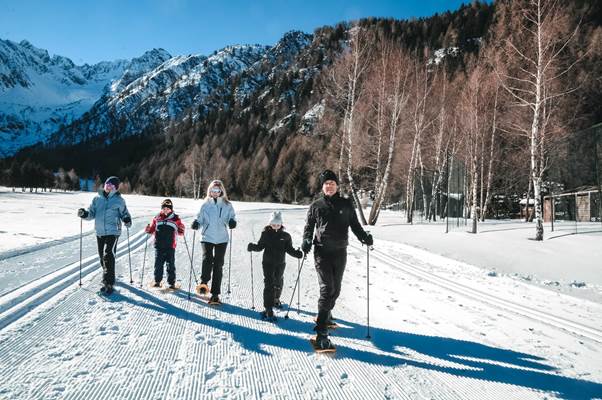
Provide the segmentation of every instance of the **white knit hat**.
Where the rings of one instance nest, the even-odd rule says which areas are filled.
[[[269,224],[275,224],[282,225],[282,216],[281,212],[277,211],[271,212]]]

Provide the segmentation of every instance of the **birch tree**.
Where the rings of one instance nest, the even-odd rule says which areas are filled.
[[[427,112],[427,105],[432,89],[432,76],[428,69],[427,64],[423,58],[416,57],[414,60],[412,80],[413,93],[411,105],[411,120],[413,137],[407,178],[406,179],[406,222],[412,223],[413,219],[416,172],[420,166],[420,181],[423,185],[424,166],[422,162],[421,155],[422,136],[432,123],[433,121]]]
[[[391,176],[393,159],[398,138],[402,133],[402,118],[407,112],[407,108],[410,92],[408,88],[412,66],[410,58],[402,49],[394,47],[393,43],[385,42],[380,48],[376,67],[372,71],[370,82],[372,90],[370,94],[372,110],[370,125],[376,134],[374,140],[375,152],[374,156],[375,160],[374,199],[368,221],[369,225],[375,225],[383,203],[386,197]]]
[[[341,117],[342,141],[339,153],[338,171],[341,178],[344,173],[347,178],[351,194],[357,206],[360,219],[362,224],[366,225],[366,220],[360,205],[356,184],[354,179],[353,170],[355,161],[354,156],[354,144],[360,117],[356,113],[358,105],[364,93],[364,83],[367,71],[370,65],[372,38],[358,27],[354,27],[349,32],[349,47],[345,52],[333,65],[328,74],[327,82],[325,87],[327,96],[331,97],[331,102],[337,109]]]
[[[509,71],[500,73],[504,87],[514,100],[516,106],[524,109],[529,118],[528,125],[517,128],[528,134],[530,163],[529,168],[533,191],[536,228],[535,240],[543,240],[544,236],[542,205],[542,186],[547,160],[546,133],[545,109],[552,109],[559,98],[568,94],[576,89],[562,85],[561,80],[579,60],[568,61],[564,59],[570,43],[577,33],[578,27],[569,32],[567,16],[563,12],[561,3],[556,0],[527,0],[523,2],[514,1],[513,5],[520,8],[523,18],[518,37],[507,39],[506,48]]]

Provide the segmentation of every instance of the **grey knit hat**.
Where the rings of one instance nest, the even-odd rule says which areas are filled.
[[[269,224],[275,224],[282,225],[283,221],[282,220],[282,216],[281,212],[277,211],[271,212]]]

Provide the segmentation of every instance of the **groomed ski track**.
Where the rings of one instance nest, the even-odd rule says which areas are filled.
[[[302,269],[300,311],[295,296],[288,321],[280,311],[277,324],[261,321],[262,289],[261,254],[253,253],[255,311],[252,309],[250,256],[245,244],[259,237],[269,211],[239,212],[239,226],[233,233],[231,292],[228,296],[228,251],[222,286],[223,307],[209,306],[195,296],[188,300],[189,259],[182,239],[176,251],[177,274],[183,290],[168,294],[146,288],[152,277],[154,251],[149,240],[144,281],[140,288],[145,236],[138,222],[129,234],[134,284],[130,284],[125,232],[119,240],[116,293],[109,298],[99,296],[100,269],[94,253],[84,260],[83,287],[78,286],[80,263],[61,265],[17,288],[0,292],[0,399],[246,399],[258,398],[359,399],[484,399],[601,398],[602,306],[544,290],[507,278],[490,277],[471,268],[376,238],[376,249],[371,254],[371,340],[366,339],[366,249],[354,241],[350,247],[342,294],[333,313],[341,327],[332,334],[338,351],[334,357],[314,354],[308,341],[312,331],[318,288],[312,253]],[[305,211],[285,211],[284,217],[295,246],[299,246]],[[283,302],[288,303],[297,273],[297,260],[288,257]],[[200,276],[201,249],[197,239],[194,253],[196,273]],[[61,244],[44,249],[50,262]],[[188,246],[192,247],[192,231],[187,231]]]

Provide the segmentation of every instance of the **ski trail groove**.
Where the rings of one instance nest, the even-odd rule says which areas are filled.
[[[436,285],[454,293],[511,313],[522,315],[522,316],[554,328],[563,330],[571,334],[597,342],[602,344],[602,330],[597,329],[574,321],[523,305],[517,303],[474,288],[436,275],[430,272],[395,258],[385,253],[376,250],[371,252],[373,258],[391,267],[402,270],[407,273]],[[351,246],[359,249],[355,244]]]

